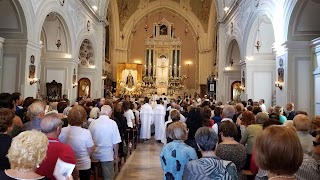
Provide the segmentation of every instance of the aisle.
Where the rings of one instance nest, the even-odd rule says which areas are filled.
[[[137,149],[134,150],[132,155],[127,159],[127,161],[121,169],[121,170],[116,179],[117,180],[158,180],[162,179],[163,175],[163,173],[160,162],[159,156],[161,152],[163,144],[156,143],[154,140],[150,140],[149,142],[145,143],[140,143],[137,148]]]

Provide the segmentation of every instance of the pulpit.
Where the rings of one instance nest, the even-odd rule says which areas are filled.
[[[142,69],[143,69],[141,64],[129,63],[119,63],[117,67],[117,90],[116,92],[117,96],[128,95],[136,97],[140,97],[142,93]]]

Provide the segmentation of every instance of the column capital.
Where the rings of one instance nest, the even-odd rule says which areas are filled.
[[[310,50],[310,41],[287,41],[283,43],[273,44],[273,49],[275,52],[277,56],[279,56],[284,55],[286,51],[295,50]]]

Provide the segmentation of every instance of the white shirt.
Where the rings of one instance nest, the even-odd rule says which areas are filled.
[[[90,155],[88,151],[88,148],[90,148],[94,145],[92,137],[90,131],[86,129],[82,128],[78,126],[69,126],[63,128],[59,136],[59,139],[62,143],[69,144],[72,148],[75,154],[77,163],[76,165],[79,170],[86,170],[91,168],[91,162]]]
[[[212,127],[216,133],[216,134],[220,133],[218,131],[218,125],[216,122]],[[233,122],[233,120],[229,118],[225,118],[221,120],[221,122],[225,121],[229,121]]]
[[[133,128],[133,125],[132,118],[134,121],[135,117],[132,110],[130,109],[128,110],[125,112],[124,111],[124,116],[127,120],[127,126],[131,128]]]
[[[121,138],[119,132],[116,122],[111,119],[107,116],[105,115],[101,115],[98,119],[92,122],[88,128],[91,133],[94,140],[96,146],[93,154],[93,158],[98,160],[102,162],[112,161],[114,160],[114,156],[113,145],[117,144],[121,142]]]
[[[262,111],[262,112],[266,113],[267,112],[267,108],[266,108],[265,104],[260,104],[262,105],[259,105]]]

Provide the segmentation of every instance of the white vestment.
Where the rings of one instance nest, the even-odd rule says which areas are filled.
[[[164,132],[164,127],[166,111],[165,107],[163,105],[158,104],[154,107],[153,111],[154,115],[155,134],[155,139],[157,140],[161,140]]]
[[[144,103],[146,104],[142,105],[140,112],[141,129],[140,132],[140,139],[150,139],[151,137],[151,125],[153,124],[154,116],[152,108],[148,103]]]

